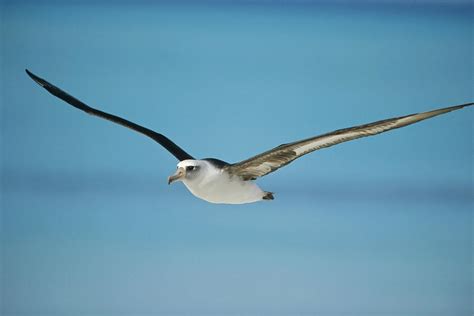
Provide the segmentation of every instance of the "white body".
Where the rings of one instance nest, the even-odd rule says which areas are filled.
[[[237,177],[232,177],[225,171],[216,167],[210,162],[203,160],[185,160],[178,163],[178,168],[193,165],[200,167],[193,175],[187,175],[181,179],[184,184],[192,194],[199,198],[212,203],[240,204],[256,202],[261,200],[266,193],[261,189],[252,181],[244,181]]]

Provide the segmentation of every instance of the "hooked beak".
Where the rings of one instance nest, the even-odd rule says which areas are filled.
[[[181,167],[177,169],[176,173],[169,177],[168,178],[168,185],[169,185],[173,182],[177,180],[179,180],[185,176],[185,172],[184,168]]]

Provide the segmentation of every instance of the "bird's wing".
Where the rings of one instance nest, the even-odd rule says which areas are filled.
[[[406,126],[441,114],[460,109],[467,106],[473,105],[474,103],[467,103],[461,105],[453,106],[422,113],[393,118],[353,127],[338,130],[325,134],[294,142],[281,145],[263,153],[243,161],[225,167],[231,175],[239,176],[244,180],[252,180],[266,175],[288,164],[294,160],[304,155],[319,149],[329,147],[344,142],[385,132],[394,129]]]
[[[54,85],[39,77],[27,70],[26,72],[33,80],[52,94],[73,106],[89,114],[103,118],[129,128],[145,135],[151,138],[161,145],[179,160],[194,159],[194,158],[168,138],[161,134],[139,125],[117,116],[98,110],[87,105]]]

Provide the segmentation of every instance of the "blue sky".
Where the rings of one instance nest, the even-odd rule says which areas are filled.
[[[338,5],[266,5],[166,4],[115,5],[111,2],[77,5],[25,2],[3,6],[2,39],[2,315],[19,315],[214,314],[314,314],[467,315],[471,313],[472,191],[472,108],[453,113],[406,128],[315,152],[258,181],[264,189],[275,192],[275,201],[243,206],[212,205],[196,199],[181,185],[167,186],[166,177],[176,169],[174,158],[148,138],[79,112],[43,91],[24,74],[25,67],[59,86],[89,104],[164,133],[196,157],[215,157],[231,162],[242,160],[279,144],[362,123],[472,101],[472,13],[467,6],[444,7],[423,2],[418,6]]]

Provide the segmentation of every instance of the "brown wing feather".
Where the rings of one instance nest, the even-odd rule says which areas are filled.
[[[468,103],[460,105],[453,106],[422,113],[387,119],[371,123],[338,130],[329,133],[282,145],[243,161],[225,167],[229,173],[240,177],[245,180],[253,180],[268,174],[288,164],[294,160],[304,155],[319,149],[329,147],[344,142],[368,136],[374,135],[405,126],[442,114],[468,106],[473,105],[474,103]]]

